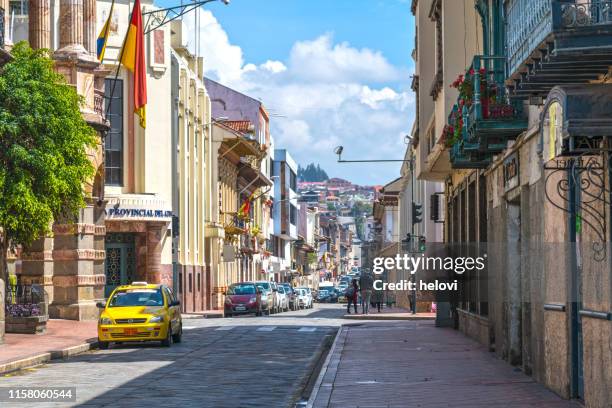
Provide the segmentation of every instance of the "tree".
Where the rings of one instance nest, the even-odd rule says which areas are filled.
[[[94,168],[88,157],[88,150],[95,148],[97,141],[96,132],[84,120],[80,111],[82,99],[73,87],[67,84],[63,76],[55,72],[48,50],[32,50],[26,42],[19,42],[12,50],[12,59],[0,70],[0,239],[1,279],[7,280],[7,251],[21,245],[26,250],[37,239],[49,233],[54,220],[73,221],[85,203],[84,184],[94,176]]]
[[[312,182],[320,182],[328,180],[329,178],[326,172],[321,168],[319,164],[315,165],[314,163],[310,163],[304,168],[300,166],[298,168],[298,176],[301,181]]]

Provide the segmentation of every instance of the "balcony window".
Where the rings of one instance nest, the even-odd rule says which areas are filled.
[[[443,77],[444,73],[443,68],[444,61],[443,56],[444,54],[442,10],[442,0],[433,0],[429,17],[435,24],[435,74],[430,93],[435,102],[443,86]]]
[[[111,79],[105,79],[105,108],[108,112],[108,119],[110,123],[110,129],[105,139],[105,184],[112,186],[123,186],[123,135],[124,131],[123,110],[123,81],[118,79],[115,85]]]

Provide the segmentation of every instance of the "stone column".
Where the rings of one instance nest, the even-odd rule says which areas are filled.
[[[26,285],[33,284],[37,284],[42,285],[48,296],[49,302],[53,302],[53,287],[52,283],[53,271],[53,259],[52,255],[53,247],[53,238],[49,237],[46,237],[37,239],[31,246],[28,253],[21,253],[22,264],[20,276],[21,283]]]
[[[50,48],[50,0],[29,0],[29,38],[30,46],[35,49],[44,48]]]
[[[57,318],[75,320],[94,320],[98,318],[98,311],[96,307],[96,300],[100,299],[105,281],[105,277],[100,266],[104,262],[105,253],[104,249],[100,249],[99,241],[105,232],[104,227],[99,223],[102,221],[95,203],[90,203],[81,210],[77,220],[66,223],[56,223],[53,228],[54,238],[53,260],[54,264],[53,284],[54,288],[54,299],[49,308],[49,314],[51,318]]]
[[[147,244],[147,259],[146,274],[148,283],[164,283],[162,280],[161,259],[162,249],[162,240],[163,234],[162,225],[154,223],[148,223],[147,226],[146,238]]]
[[[83,7],[83,45],[87,51],[92,55],[96,55],[96,41],[97,37],[96,28],[96,0],[84,0]]]
[[[64,53],[77,53],[75,54],[87,53],[83,45],[83,0],[60,0],[60,41],[59,46],[60,50],[57,52]]]

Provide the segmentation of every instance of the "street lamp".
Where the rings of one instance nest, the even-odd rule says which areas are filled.
[[[364,163],[387,162],[412,162],[412,159],[402,159],[398,160],[392,159],[384,159],[362,160],[342,160],[341,156],[344,150],[343,146],[338,146],[334,149],[334,153],[338,156],[338,163]]]
[[[230,5],[230,0],[200,0],[192,3],[182,4],[178,6],[171,7],[143,12],[142,17],[147,16],[144,33],[145,35],[167,24],[172,21],[177,19],[190,12],[208,3],[219,1],[226,5]],[[155,22],[151,21],[152,17]]]

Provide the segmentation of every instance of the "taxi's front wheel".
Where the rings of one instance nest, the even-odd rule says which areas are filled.
[[[177,334],[172,335],[172,341],[175,343],[180,343],[182,339],[182,323],[179,327],[179,332],[178,330]]]
[[[161,342],[162,346],[166,347],[170,347],[172,343],[172,328],[170,324],[168,327],[167,334],[166,338]]]

